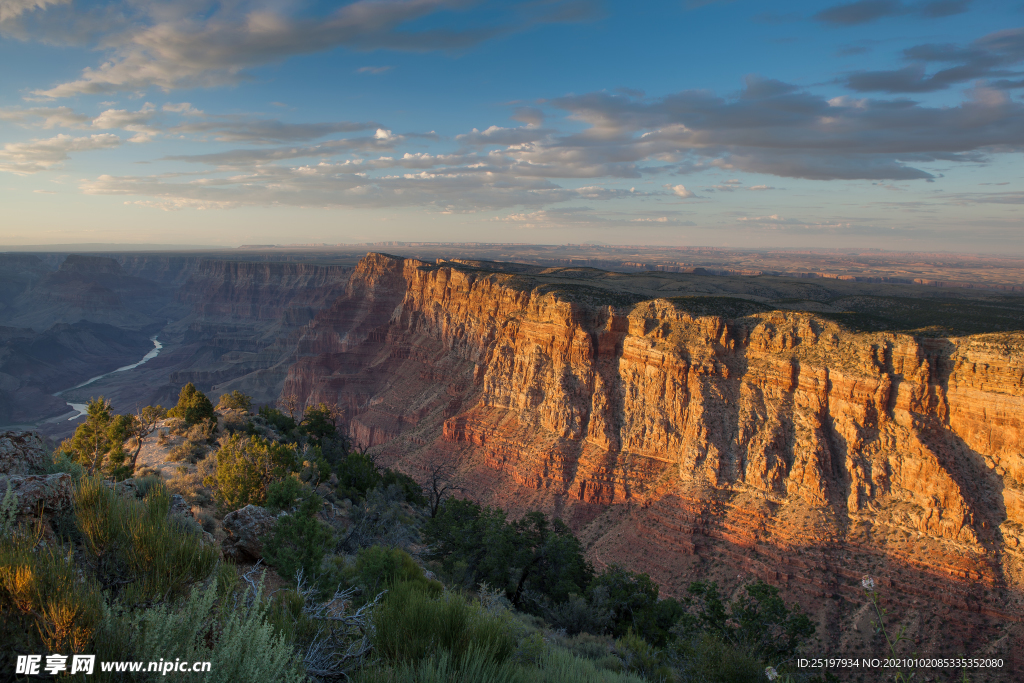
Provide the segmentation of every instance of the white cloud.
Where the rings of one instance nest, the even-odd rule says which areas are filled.
[[[776,189],[774,187],[766,185],[755,185],[747,188],[748,190],[755,191],[763,191]]]
[[[364,66],[357,69],[357,73],[362,73],[366,74],[379,75],[387,72],[395,68],[391,66]]]
[[[689,190],[683,185],[679,184],[671,187],[674,194],[682,198],[691,198],[696,196],[693,192]]]
[[[591,0],[553,0],[511,3],[496,13],[467,0],[359,0],[345,4],[326,16],[297,18],[282,12],[290,3],[275,3],[280,7],[274,12],[267,3],[237,2],[215,4],[207,0],[173,4],[125,3],[114,27],[103,36],[92,37],[97,27],[81,30],[113,53],[101,65],[84,69],[79,79],[34,92],[39,96],[54,98],[119,91],[144,91],[154,86],[165,90],[235,84],[248,78],[247,69],[280,62],[292,56],[318,53],[342,47],[358,50],[392,49],[418,52],[457,49],[475,45],[495,37],[543,23],[559,23],[587,19]],[[411,24],[427,17],[437,17],[432,28],[418,29]],[[27,0],[2,0],[22,5]]]
[[[0,121],[9,121],[19,123],[23,125],[51,129],[55,127],[80,128],[90,120],[88,116],[74,112],[71,108],[64,106],[59,107],[40,107],[25,109],[14,108],[0,109]]]
[[[111,134],[101,134],[76,138],[69,135],[62,134],[52,138],[21,143],[7,143],[0,150],[0,170],[17,174],[30,174],[47,170],[69,159],[69,153],[115,148],[122,142],[118,136]]]
[[[49,5],[68,4],[71,0],[0,0],[0,23],[16,18],[24,13],[36,10],[45,10]]]

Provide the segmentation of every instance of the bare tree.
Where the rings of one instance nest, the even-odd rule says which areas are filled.
[[[135,469],[137,460],[145,441],[156,429],[158,424],[165,416],[166,412],[161,405],[147,406],[138,410],[132,419],[128,429],[129,441],[134,441],[134,449],[131,456],[131,467],[133,473]]]
[[[296,412],[297,412],[299,404],[299,399],[294,393],[290,393],[281,397],[278,402],[278,405],[286,410],[293,421],[295,421]]]
[[[435,456],[426,465],[428,501],[431,517],[436,517],[443,501],[458,492],[464,492],[461,479],[457,474],[456,468],[453,462],[441,456]]]

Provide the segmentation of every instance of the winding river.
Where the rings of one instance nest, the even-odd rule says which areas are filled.
[[[132,364],[124,366],[92,378],[76,386],[54,393],[54,396],[60,397],[63,393],[84,387],[113,374],[126,371],[131,370],[141,365],[158,356],[163,346],[159,341],[156,335],[150,338],[155,347],[147,353],[142,359]],[[73,421],[86,414],[87,410],[87,404],[67,402],[67,405],[77,412],[76,414],[69,418],[68,421]]]

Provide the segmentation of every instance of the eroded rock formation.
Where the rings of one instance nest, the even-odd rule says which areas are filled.
[[[926,614],[968,626],[956,638],[968,650],[973,637],[1021,620],[1024,558],[1024,337],[1019,332],[936,340],[889,333],[854,333],[814,314],[786,311],[723,315],[664,299],[619,306],[614,293],[539,286],[526,276],[370,254],[355,270],[346,295],[316,316],[302,339],[284,391],[309,402],[336,402],[347,410],[353,436],[413,473],[437,456],[459,459],[474,497],[516,511],[538,506],[561,515],[580,532],[596,565],[619,562],[650,572],[670,594],[681,594],[690,580],[706,577],[732,587],[757,575],[783,585],[817,611],[835,642],[840,624],[865,617],[849,606],[864,602],[858,586],[862,573],[876,575],[907,619]],[[916,628],[921,639],[934,631],[921,622]]]

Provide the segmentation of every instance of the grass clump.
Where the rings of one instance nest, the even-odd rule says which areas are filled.
[[[101,584],[129,604],[157,600],[173,599],[183,594],[188,586],[207,577],[217,563],[217,549],[204,542],[200,534],[168,517],[170,497],[163,483],[153,483],[143,501],[119,496],[99,478],[88,477],[81,480],[75,492],[75,513],[78,527]]]

